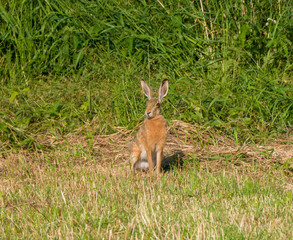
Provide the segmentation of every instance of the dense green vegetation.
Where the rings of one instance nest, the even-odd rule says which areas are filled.
[[[62,133],[73,130],[94,119],[99,133],[108,133],[113,132],[112,126],[125,126],[131,128],[142,120],[144,101],[140,92],[139,81],[142,77],[157,87],[162,78],[168,78],[170,82],[170,91],[164,106],[164,115],[169,119],[179,119],[208,126],[214,126],[241,140],[283,132],[292,125],[293,113],[292,52],[293,26],[291,1],[232,1],[161,1],[135,1],[103,1],[99,0],[61,1],[40,1],[2,0],[0,6],[0,79],[1,83],[0,116],[1,140],[23,146],[31,146],[35,135],[42,132],[55,131]]]

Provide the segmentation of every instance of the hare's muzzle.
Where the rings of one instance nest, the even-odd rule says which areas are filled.
[[[147,112],[145,113],[147,117],[147,118],[151,118],[151,112]]]

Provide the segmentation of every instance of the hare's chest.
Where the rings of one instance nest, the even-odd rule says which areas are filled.
[[[148,141],[152,142],[156,142],[161,141],[165,139],[167,134],[167,124],[165,119],[160,120],[162,121],[148,121],[146,124],[146,128],[148,139]]]

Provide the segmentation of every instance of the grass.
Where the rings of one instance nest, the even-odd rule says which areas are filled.
[[[155,239],[292,239],[292,130],[293,108],[292,50],[293,28],[291,1],[185,1],[79,0],[41,1],[1,0],[0,8],[0,238],[20,238],[37,239],[42,238]],[[162,108],[171,129],[165,151],[168,158],[176,158],[161,177],[129,172],[127,146],[143,118],[145,100],[140,91],[139,79],[144,79],[156,88],[164,77],[170,80],[170,89]]]
[[[172,123],[165,153],[170,160],[169,166],[160,177],[153,176],[143,173],[133,173],[128,166],[127,144],[133,136],[132,130],[127,131],[120,129],[118,133],[102,136],[78,135],[73,133],[57,138],[52,134],[38,140],[51,151],[11,150],[3,151],[0,156],[0,206],[1,210],[0,221],[0,237],[5,238],[26,238],[33,239],[64,238],[73,239],[77,238],[120,239],[204,239],[250,239],[292,239],[292,213],[293,207],[292,186],[292,139],[283,140],[278,143],[269,143],[261,148],[257,146],[240,146],[230,139],[219,136],[214,140],[215,133],[208,133],[204,127],[198,127],[197,134],[190,132],[186,135],[187,130],[193,131],[193,125],[176,121]],[[91,132],[91,126],[86,126],[85,131]],[[201,141],[193,142],[199,136]],[[183,150],[180,155],[176,150]]]
[[[133,174],[126,166],[114,167],[109,166],[103,167],[94,160],[81,162],[74,159],[74,153],[67,151],[61,151],[57,153],[44,153],[31,155],[23,153],[11,153],[6,155],[7,160],[2,162],[1,199],[0,235],[4,238],[28,238],[32,239],[41,238],[72,238],[147,239],[153,238],[166,239],[208,239],[212,238],[221,239],[292,239],[292,212],[293,204],[292,191],[285,190],[290,184],[264,174],[260,168],[255,168],[245,175],[231,165],[231,169],[216,171],[185,162],[183,169],[174,168],[166,173],[160,178],[148,177],[144,174]]]
[[[139,81],[142,77],[155,86],[165,77],[170,80],[170,89],[164,112],[166,117],[218,128],[225,134],[237,137],[238,141],[245,142],[248,138],[254,141],[288,131],[292,125],[292,19],[290,2],[281,1],[277,4],[263,1],[253,3],[238,1],[232,4],[228,1],[220,2],[212,1],[204,2],[176,1],[165,2],[162,7],[159,2],[115,1],[110,4],[103,1],[32,1],[1,1],[0,11],[1,21],[1,85],[1,140],[22,147],[36,147],[35,134],[52,130],[65,133],[76,130],[86,122],[96,118],[99,122],[99,132],[105,134],[114,132],[113,126],[122,126],[132,128],[140,121],[144,107],[139,87]]]

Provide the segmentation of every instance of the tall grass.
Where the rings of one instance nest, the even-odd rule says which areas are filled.
[[[126,126],[131,128],[141,120],[144,105],[139,86],[139,81],[142,77],[157,87],[162,78],[168,78],[170,82],[170,92],[164,106],[164,115],[169,119],[178,119],[218,128],[240,141],[262,137],[286,131],[292,126],[293,113],[292,52],[293,27],[291,1],[206,1],[161,1],[163,5],[156,1],[85,1],[40,1],[2,0],[0,4],[0,65],[1,86],[0,113],[0,124],[1,140],[23,146],[31,146],[35,134],[46,131],[56,131],[60,133],[71,131],[94,119],[98,133],[113,133],[113,126]]]

